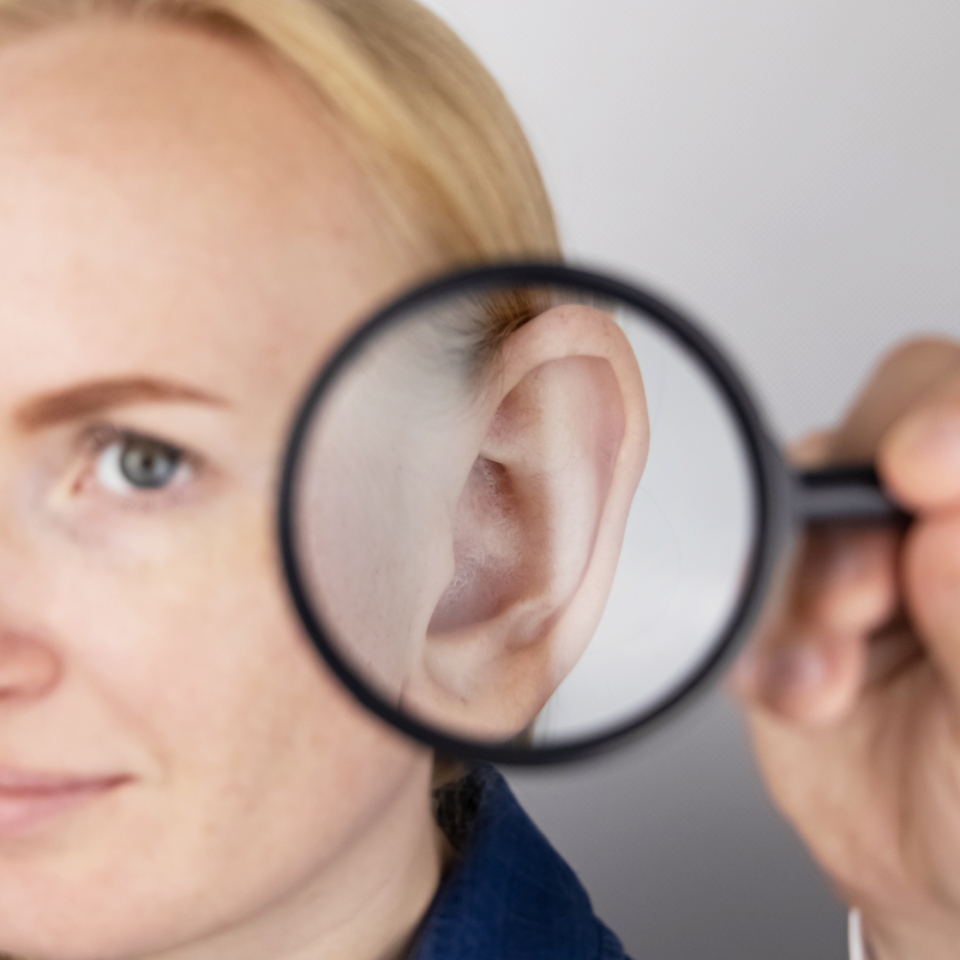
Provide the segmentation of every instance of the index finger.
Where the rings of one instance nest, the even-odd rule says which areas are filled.
[[[832,439],[829,459],[835,462],[875,461],[885,486],[902,505],[913,511],[927,511],[960,503],[960,344],[947,340],[913,340],[892,353],[881,365],[857,399],[844,422]]]
[[[948,384],[960,378],[960,344],[951,340],[930,338],[907,341],[887,356],[858,395],[839,428],[833,434],[828,460],[835,462],[871,461],[876,457],[886,437],[899,422],[919,411]]]

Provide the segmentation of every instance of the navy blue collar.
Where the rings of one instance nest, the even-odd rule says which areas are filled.
[[[504,779],[493,767],[482,765],[470,771],[465,790],[474,792],[469,805],[475,807],[470,831],[458,862],[441,887],[420,932],[411,960],[627,960],[618,939],[595,917],[588,896],[574,874],[517,803]]]

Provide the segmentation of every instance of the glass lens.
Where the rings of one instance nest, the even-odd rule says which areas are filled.
[[[710,365],[674,329],[638,305],[569,285],[485,285],[436,295],[383,315],[346,349],[320,379],[300,423],[292,456],[288,536],[301,612],[320,651],[364,698],[387,716],[459,741],[532,750],[582,743],[637,724],[697,678],[715,655],[740,604],[758,546],[757,483],[742,424]]]

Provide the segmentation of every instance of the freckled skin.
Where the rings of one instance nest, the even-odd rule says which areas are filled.
[[[100,24],[54,31],[0,48],[0,331],[5,359],[0,394],[0,765],[83,774],[126,773],[130,784],[18,838],[0,837],[0,952],[55,958],[163,957],[386,958],[398,952],[437,887],[440,856],[428,804],[431,757],[360,711],[317,662],[291,612],[278,572],[273,529],[274,482],[281,443],[298,397],[318,362],[366,309],[408,281],[411,266],[383,233],[373,196],[326,121],[298,84],[224,41],[172,27]],[[113,499],[85,475],[74,424],[27,434],[15,422],[14,410],[30,397],[91,379],[131,375],[171,378],[215,392],[226,405],[140,404],[110,414],[122,424],[198,452],[204,464],[193,481],[156,508],[142,509]]]

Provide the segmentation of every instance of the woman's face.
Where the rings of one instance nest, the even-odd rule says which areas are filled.
[[[68,957],[144,953],[188,942],[314,884],[331,906],[392,874],[387,861],[408,862],[426,827],[430,758],[361,713],[317,662],[288,606],[274,554],[273,501],[276,469],[288,420],[312,371],[354,320],[407,277],[407,268],[386,240],[364,181],[303,91],[236,47],[202,35],[156,26],[98,25],[66,28],[0,48],[0,758],[0,952]]]

